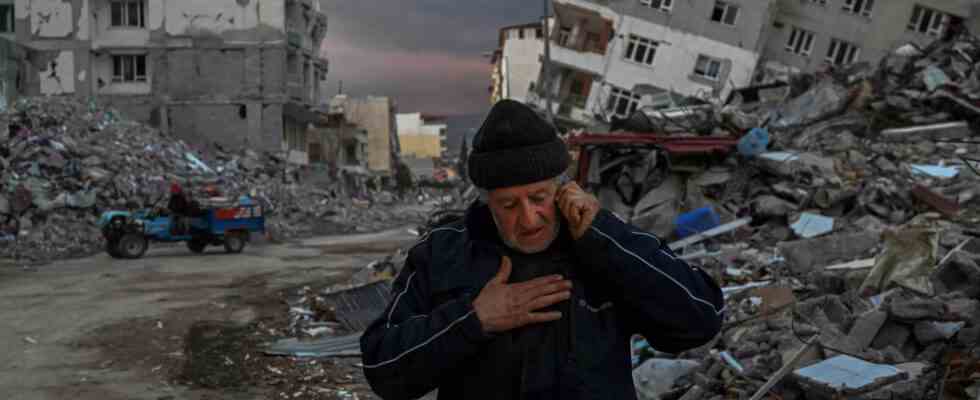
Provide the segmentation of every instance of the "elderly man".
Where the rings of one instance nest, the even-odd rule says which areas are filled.
[[[628,224],[599,206],[598,200],[573,183],[563,184],[560,178],[569,164],[568,150],[550,125],[521,103],[503,101],[494,106],[477,135],[468,165],[472,183],[483,190],[482,200],[472,205],[462,221],[432,230],[415,245],[393,287],[395,297],[382,316],[367,329],[361,340],[364,371],[373,389],[385,399],[416,399],[437,388],[441,399],[634,399],[629,339],[633,333],[643,334],[658,351],[679,352],[707,343],[720,331],[724,302],[719,288],[706,273],[678,259],[661,239]]]

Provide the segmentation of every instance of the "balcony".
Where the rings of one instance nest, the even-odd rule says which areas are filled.
[[[604,56],[600,54],[592,52],[582,52],[570,49],[562,46],[555,45],[551,47],[551,61],[565,66],[595,75],[603,75]]]

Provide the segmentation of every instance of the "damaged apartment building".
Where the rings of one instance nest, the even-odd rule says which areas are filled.
[[[307,161],[307,128],[320,117],[315,107],[320,97],[320,82],[326,78],[328,63],[320,54],[320,44],[327,31],[327,18],[315,0],[17,0],[0,2],[0,19],[14,26],[12,38],[30,51],[21,79],[21,93],[28,95],[73,95],[110,104],[131,119],[147,122],[174,136],[196,144],[217,143],[226,147],[293,150],[289,157]],[[13,7],[13,17],[5,17]]]
[[[550,50],[549,77],[526,70],[542,71],[543,40],[537,39],[535,24],[513,26],[501,29],[500,48],[494,53],[490,92],[494,101],[506,98],[520,100],[545,110],[549,100],[557,123],[564,128],[586,127],[631,115],[642,105],[658,110],[701,104],[712,98],[726,98],[733,90],[757,84],[786,81],[788,76],[861,62],[873,63],[905,43],[925,44],[963,28],[980,32],[980,3],[973,0],[715,0],[697,2],[670,0],[552,0],[554,15],[549,26]]]

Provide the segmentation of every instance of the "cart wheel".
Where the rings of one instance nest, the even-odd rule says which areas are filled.
[[[121,258],[119,251],[118,253],[119,244],[119,240],[106,240],[106,244],[105,249],[107,253],[113,258]]]
[[[208,243],[200,239],[192,239],[194,240],[187,241],[186,244],[189,250],[193,252],[198,254],[203,253]]]
[[[245,247],[246,241],[245,235],[241,232],[230,232],[225,235],[224,244],[225,248],[228,253],[241,253]]]
[[[116,250],[120,256],[120,257],[130,259],[137,259],[142,257],[146,252],[148,248],[148,243],[145,237],[139,234],[134,233],[130,233],[124,235],[119,241]]]

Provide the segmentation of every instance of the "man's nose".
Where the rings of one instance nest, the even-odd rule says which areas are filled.
[[[537,228],[540,223],[541,218],[536,209],[531,204],[525,203],[521,208],[521,227],[531,229]]]

